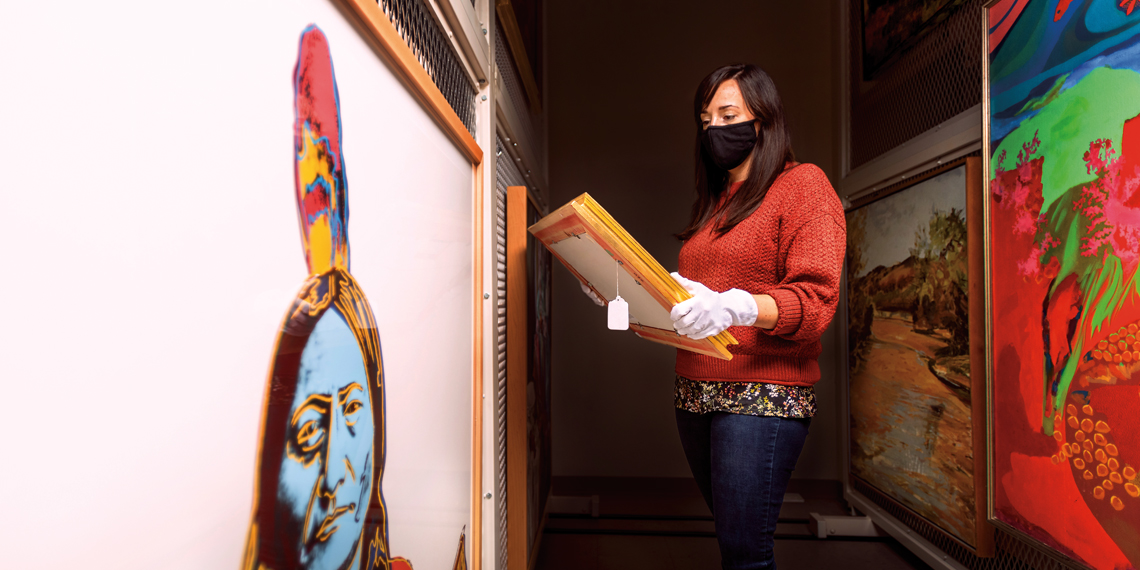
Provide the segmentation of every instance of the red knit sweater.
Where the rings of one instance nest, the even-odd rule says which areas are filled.
[[[815,165],[803,164],[787,170],[771,187],[759,209],[722,237],[714,239],[710,222],[683,245],[679,258],[679,274],[721,292],[734,288],[773,297],[779,310],[775,329],[766,330],[755,327],[732,327],[728,330],[741,344],[728,347],[734,359],[727,361],[679,349],[676,364],[676,374],[693,380],[762,382],[809,387],[819,380],[820,338],[836,312],[846,239],[845,217],[841,203],[824,173]],[[734,185],[727,193],[730,199],[738,185]]]

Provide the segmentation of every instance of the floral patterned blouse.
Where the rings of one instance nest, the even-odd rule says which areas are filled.
[[[788,418],[812,418],[816,412],[816,396],[813,386],[789,386],[759,382],[738,382],[694,381],[678,375],[676,379],[675,406],[680,409],[700,414],[716,411],[758,416],[772,416]]]

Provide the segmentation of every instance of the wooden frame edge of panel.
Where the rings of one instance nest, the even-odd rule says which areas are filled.
[[[484,228],[483,213],[484,209],[483,190],[484,163],[480,162],[472,166],[474,181],[473,187],[475,224],[474,233],[474,267],[472,273],[474,283],[473,292],[474,311],[473,318],[473,347],[472,404],[471,511],[472,539],[469,567],[473,570],[480,570],[482,561],[483,467],[483,405],[485,391],[483,369],[483,349],[484,345],[483,326],[484,315],[483,282],[484,253],[483,242]]]
[[[967,157],[964,161],[966,169],[966,196],[968,296],[970,374],[971,378],[971,429],[973,453],[975,496],[975,555],[987,558],[994,556],[994,528],[988,521],[987,497],[988,493],[986,424],[988,392],[986,388],[988,373],[986,355],[989,349],[988,338],[986,334],[985,315],[985,222],[983,209],[982,160],[978,157]]]
[[[975,329],[984,327],[985,317],[975,312],[984,309],[985,296],[975,300],[975,289],[986,287],[987,280],[972,277],[982,272],[983,260],[974,251],[976,247],[985,250],[986,227],[983,223],[972,223],[972,205],[980,211],[982,206],[977,199],[982,189],[980,158],[976,157],[963,157],[948,162],[921,174],[869,193],[857,199],[845,213],[849,213],[959,167],[965,167],[966,218],[967,222],[967,259],[970,329],[971,385],[971,417],[972,443],[974,451],[975,517],[974,546],[970,545],[926,517],[880,490],[872,483],[852,473],[849,477],[877,490],[885,499],[928,523],[938,533],[955,542],[976,556],[984,558],[992,557],[994,553],[993,527],[989,523],[986,500],[978,501],[978,496],[985,497],[989,488],[988,479],[986,438],[988,387],[981,390],[975,389],[973,379],[978,377],[978,370],[989,370],[987,363],[974,357],[979,350],[988,353],[988,335],[975,335]],[[861,495],[852,485],[850,491]],[[848,387],[851,381],[847,370]],[[850,456],[846,469],[850,470]],[[843,292],[845,306],[847,294]],[[982,232],[980,236],[975,236],[975,232]],[[989,378],[984,373],[981,378]],[[841,334],[848,335],[845,329]],[[980,439],[983,447],[978,446]]]
[[[527,187],[510,185],[507,189],[506,216],[506,241],[507,383],[506,444],[507,452],[507,536],[508,568],[499,570],[525,570],[529,561],[527,529],[527,475],[526,376],[528,349],[527,334],[527,286],[526,265],[527,243]]]
[[[483,163],[483,151],[446,100],[430,76],[375,0],[336,0],[353,15],[355,20],[368,32],[366,36],[373,40],[380,53],[391,65],[395,72],[463,153],[474,164]]]
[[[496,13],[502,25],[502,29],[516,67],[527,93],[532,112],[536,114],[541,112],[541,101],[534,73],[527,56],[511,0],[495,0]]]
[[[482,491],[483,369],[483,267],[484,261],[483,240],[483,192],[484,152],[459,118],[414,54],[376,2],[365,0],[336,0],[341,7],[362,30],[364,36],[436,122],[472,165],[473,219],[473,292],[472,387],[471,482],[469,544],[469,569],[478,570],[482,569]]]

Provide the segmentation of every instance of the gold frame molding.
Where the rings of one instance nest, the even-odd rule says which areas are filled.
[[[484,209],[483,189],[484,153],[417,58],[375,0],[336,0],[342,9],[358,27],[374,48],[471,163],[473,180],[473,314],[473,364],[471,393],[472,419],[471,448],[471,527],[468,531],[470,550],[470,570],[480,570],[482,559],[482,533],[483,404],[483,357],[484,337],[483,333]]]

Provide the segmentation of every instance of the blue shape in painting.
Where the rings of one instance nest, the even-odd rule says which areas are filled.
[[[302,529],[300,561],[303,568],[325,569],[342,568],[356,558],[369,501],[373,437],[375,430],[363,357],[353,332],[337,310],[329,309],[319,320],[302,353],[296,391],[289,414],[288,441],[281,465],[278,499]]]

